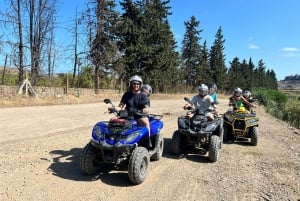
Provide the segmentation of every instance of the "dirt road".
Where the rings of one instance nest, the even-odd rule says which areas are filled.
[[[151,162],[149,174],[145,182],[140,185],[132,185],[129,180],[126,171],[120,171],[112,170],[94,177],[83,176],[79,168],[79,158],[83,147],[89,142],[91,129],[95,122],[108,119],[111,115],[103,113],[108,108],[104,103],[75,105],[42,106],[15,108],[0,108],[0,201],[15,200],[52,201],[56,200],[73,201],[81,200],[118,201],[134,201],[138,200],[151,201],[212,201],[285,200],[296,201],[300,199],[300,137],[299,130],[295,129],[265,113],[259,106],[256,111],[260,119],[258,146],[250,146],[244,142],[240,142],[223,145],[219,161],[212,163],[204,156],[190,154],[182,158],[170,154],[169,149],[172,134],[177,128],[176,122],[178,116],[184,114],[182,107],[184,103],[183,99],[173,100],[152,100],[151,112],[164,114],[163,120],[165,125],[162,132],[165,140],[165,147],[162,160]],[[221,112],[226,109],[226,102],[221,100],[219,107]]]

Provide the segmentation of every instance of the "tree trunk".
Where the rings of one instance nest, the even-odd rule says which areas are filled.
[[[19,0],[17,1],[18,5],[17,4],[18,8],[17,12],[18,18],[18,23],[19,39],[19,77],[18,75],[19,80],[18,80],[20,85],[21,84],[24,78],[24,72],[23,55],[24,55],[23,48],[23,41],[22,26],[21,9],[21,0]]]

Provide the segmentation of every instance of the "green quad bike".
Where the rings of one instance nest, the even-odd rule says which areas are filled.
[[[244,111],[246,110],[237,110],[235,111],[227,111],[227,112],[223,114],[223,125],[224,131],[223,140],[224,142],[228,142],[230,140],[234,141],[238,139],[239,138],[249,139],[250,137],[250,144],[254,146],[256,146],[258,142],[259,129],[258,128],[259,119],[254,112],[249,114]]]

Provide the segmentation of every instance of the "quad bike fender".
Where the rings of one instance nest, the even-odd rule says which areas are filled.
[[[115,150],[119,152],[124,152],[126,151],[135,149],[138,145],[137,143],[131,144],[122,144],[119,142],[113,145],[109,144],[104,141],[96,141],[92,139],[91,141],[91,145],[96,148],[100,150]]]

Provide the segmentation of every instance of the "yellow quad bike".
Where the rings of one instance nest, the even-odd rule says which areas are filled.
[[[227,112],[223,114],[223,126],[224,130],[223,141],[228,143],[229,139],[233,141],[238,139],[239,138],[250,138],[250,141],[251,145],[256,146],[258,141],[259,130],[258,127],[259,119],[256,115],[255,113],[247,113],[246,109],[244,107],[240,107],[236,110],[232,111],[227,111]]]

